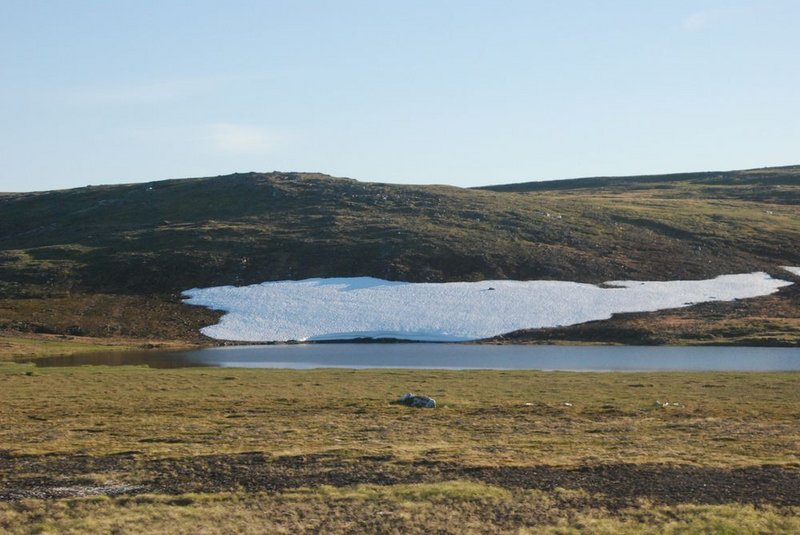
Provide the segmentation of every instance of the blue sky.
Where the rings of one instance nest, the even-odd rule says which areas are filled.
[[[573,177],[745,168],[800,163],[800,31],[800,1],[782,1],[569,1],[412,1],[82,1],[0,0],[0,191],[26,191],[253,171],[314,171],[372,181],[473,185]]]

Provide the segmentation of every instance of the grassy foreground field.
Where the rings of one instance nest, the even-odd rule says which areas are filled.
[[[19,533],[151,532],[156,533],[438,532],[591,533],[794,533],[800,529],[800,375],[787,373],[566,373],[479,371],[339,370],[151,369],[140,367],[39,368],[6,360],[0,366],[0,532]],[[405,391],[429,394],[440,402],[436,410],[412,409],[389,403]]]

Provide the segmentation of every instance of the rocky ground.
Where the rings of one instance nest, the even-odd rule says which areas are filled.
[[[189,458],[143,459],[134,454],[122,454],[104,457],[73,455],[16,456],[0,452],[0,500],[45,499],[86,496],[97,494],[112,495],[208,493],[244,491],[249,492],[273,492],[304,487],[332,486],[341,487],[363,484],[390,485],[467,480],[499,487],[552,491],[558,488],[582,491],[597,498],[594,507],[617,508],[630,506],[643,498],[657,504],[718,504],[731,503],[788,506],[800,506],[800,468],[791,466],[763,465],[731,469],[685,465],[639,464],[608,464],[572,467],[537,466],[465,466],[454,463],[417,461],[405,462],[387,456],[346,460],[324,455],[273,457],[260,454],[212,455]]]

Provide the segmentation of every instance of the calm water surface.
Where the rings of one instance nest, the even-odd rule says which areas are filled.
[[[800,348],[596,346],[514,346],[408,343],[386,344],[338,343],[334,344],[318,344],[247,346],[166,352],[162,351],[98,353],[45,358],[34,361],[39,366],[120,365],[145,365],[156,368],[209,367],[277,368],[303,369],[324,368],[494,369],[588,371],[800,371]]]

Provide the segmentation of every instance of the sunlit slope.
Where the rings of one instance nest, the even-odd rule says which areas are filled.
[[[800,264],[800,167],[735,172],[647,177],[586,179],[472,189],[437,186],[408,186],[368,183],[316,174],[289,173],[247,174],[0,196],[0,292],[3,297],[62,295],[66,292],[142,294],[175,293],[186,288],[314,277],[370,276],[393,280],[422,281],[468,281],[486,279],[551,279],[593,282],[617,279],[665,280],[710,278],[723,273],[776,272],[776,266]]]
[[[770,202],[782,204],[800,204],[800,191],[797,187],[800,174],[800,166],[787,166],[733,171],[702,172],[618,177],[600,177],[516,183],[482,187],[477,189],[510,192],[531,192],[575,190],[610,193],[619,193],[632,190],[655,190],[672,197],[694,197],[698,196]]]

